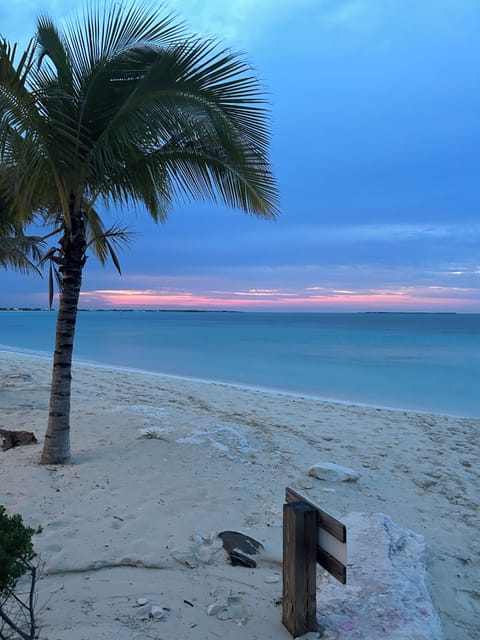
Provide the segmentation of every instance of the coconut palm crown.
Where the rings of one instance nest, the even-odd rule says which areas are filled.
[[[142,205],[155,221],[163,222],[174,201],[179,198],[190,200],[206,199],[261,216],[274,218],[278,210],[278,192],[268,159],[269,130],[263,90],[248,64],[239,56],[218,48],[215,42],[187,36],[183,25],[170,15],[148,8],[146,4],[90,7],[85,14],[75,16],[60,29],[46,16],[39,17],[34,45],[35,56],[24,59],[27,70],[17,84],[0,79],[0,163],[8,175],[8,184],[15,184],[15,209],[35,210],[41,203],[47,223],[60,233],[59,243],[48,253],[61,282],[48,425],[41,461],[46,464],[66,463],[70,457],[70,409],[72,353],[82,274],[89,250],[103,262],[110,256],[119,269],[114,245],[127,239],[122,230],[107,228],[98,211],[118,206]]]

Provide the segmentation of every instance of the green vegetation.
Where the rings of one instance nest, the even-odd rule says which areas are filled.
[[[42,530],[25,527],[21,515],[16,515],[8,516],[4,507],[0,505],[0,596],[7,590],[13,590],[17,583],[18,579],[26,573],[31,562],[36,555],[33,549],[32,536],[39,533]]]
[[[20,515],[8,515],[4,507],[0,505],[0,638],[20,637],[25,640],[32,640],[35,636],[34,599],[34,592],[36,581],[36,567],[33,562],[36,557],[32,541],[32,536],[41,532],[41,528],[35,529],[25,526]],[[26,598],[22,598],[22,594],[16,592],[19,579],[26,575],[30,574],[30,585]],[[17,636],[11,636],[13,632]]]

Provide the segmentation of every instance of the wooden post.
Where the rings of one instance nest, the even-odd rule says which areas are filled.
[[[283,505],[283,611],[282,622],[294,638],[317,629],[316,610],[316,565],[317,543],[317,513],[314,507],[304,502],[293,502]]]

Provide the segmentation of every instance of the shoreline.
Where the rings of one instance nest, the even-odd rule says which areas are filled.
[[[78,612],[79,631],[64,631],[84,598],[106,616],[117,587],[94,583],[94,571],[103,563],[137,561],[168,567],[169,586],[162,597],[172,597],[202,575],[206,596],[220,587],[239,590],[235,580],[247,581],[252,617],[246,628],[233,625],[217,630],[239,640],[263,624],[262,640],[286,638],[278,621],[279,611],[271,604],[281,586],[265,584],[265,572],[235,573],[233,583],[227,568],[204,567],[198,576],[172,560],[172,549],[185,547],[190,537],[227,529],[242,531],[263,542],[279,543],[284,488],[291,485],[339,520],[353,512],[386,513],[400,526],[425,535],[428,551],[428,588],[444,629],[444,640],[477,639],[480,614],[479,581],[474,569],[480,559],[478,450],[474,449],[480,430],[480,420],[330,403],[319,400],[216,384],[75,363],[72,399],[72,463],[61,467],[42,467],[37,464],[47,423],[50,368],[43,367],[45,358],[3,351],[0,355],[0,421],[4,428],[34,430],[40,443],[0,453],[1,501],[8,509],[20,513],[30,525],[44,528],[35,545],[52,576],[45,579],[42,602],[52,593],[65,600],[40,616],[51,637],[109,638],[81,631],[86,612]],[[325,483],[307,476],[308,467],[320,461],[331,461],[357,470],[361,476],[357,483]],[[160,598],[161,583],[150,584],[141,567],[126,573],[126,584],[136,585],[138,598],[148,590]],[[64,572],[81,570],[93,580],[91,596],[80,595],[87,585]],[[179,637],[165,622],[161,635],[168,640]],[[154,429],[159,437],[141,438],[142,430]],[[133,612],[124,593],[125,612]],[[63,596],[57,589],[69,584]]]
[[[229,387],[268,394],[322,402],[334,405],[357,407],[376,410],[403,413],[408,413],[465,419],[480,420],[480,415],[462,415],[441,411],[405,408],[373,403],[364,402],[346,399],[340,399],[324,396],[319,396],[305,392],[300,392],[277,388],[266,387],[259,385],[252,385],[227,381],[161,372],[138,368],[91,361],[73,358],[73,366],[82,366],[113,371],[121,371],[135,373],[142,375],[203,384],[210,384]],[[22,349],[0,344],[0,354],[8,354],[49,360],[52,364],[53,354]]]

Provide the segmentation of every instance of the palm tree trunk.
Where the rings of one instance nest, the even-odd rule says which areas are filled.
[[[62,283],[56,327],[56,336],[50,399],[50,404],[48,424],[40,464],[66,464],[70,459],[70,414],[72,354],[83,268],[85,261],[85,231],[82,214],[78,212],[71,212],[71,230],[66,230],[60,243],[63,250],[62,264],[59,269],[62,275]]]

